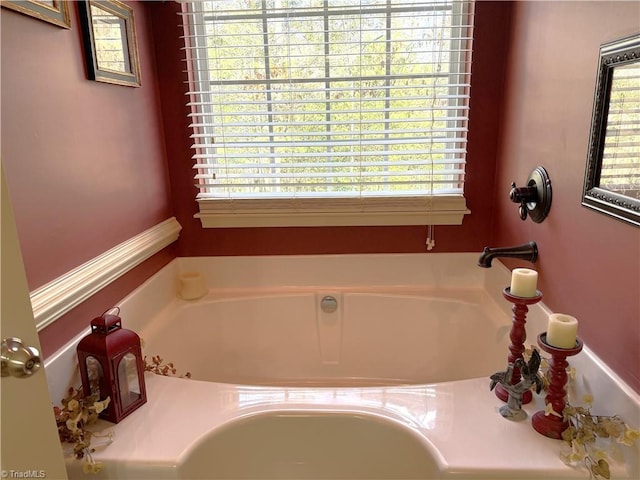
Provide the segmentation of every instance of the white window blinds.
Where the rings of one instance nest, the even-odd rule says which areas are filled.
[[[323,213],[321,222],[328,223],[330,215],[355,208],[362,214],[379,208],[401,212],[407,204],[418,210],[435,212],[435,197],[442,197],[444,209],[467,213],[462,196],[466,150],[471,58],[473,6],[472,1],[438,0],[218,0],[183,2],[184,41],[189,75],[189,99],[197,188],[201,211],[243,213],[301,211]],[[434,223],[424,217],[416,223]]]

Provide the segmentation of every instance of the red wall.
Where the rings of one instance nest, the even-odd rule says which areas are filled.
[[[218,229],[202,229],[199,220],[192,218],[197,210],[193,177],[188,123],[186,119],[185,75],[179,39],[166,33],[176,31],[178,5],[171,1],[151,8],[156,51],[163,53],[158,63],[158,76],[162,98],[163,120],[166,127],[167,152],[172,183],[173,202],[178,220],[183,227],[179,244],[179,256],[358,253],[425,252],[426,228],[422,226],[388,227],[248,228]],[[479,251],[488,243],[490,233],[492,193],[495,171],[496,143],[502,91],[503,60],[506,53],[508,27],[509,3],[483,2],[477,5],[475,37],[468,161],[465,190],[471,215],[465,218],[462,226],[440,226],[436,228],[436,252],[467,251]]]
[[[96,293],[90,298],[73,309],[39,332],[39,338],[44,358],[54,353],[80,332],[89,326],[89,322],[117,304],[145,281],[159,271],[176,257],[175,243],[162,250],[123,275]],[[125,329],[127,325],[127,318],[123,316],[122,321]]]
[[[174,214],[184,228],[177,246],[163,251],[40,333],[45,355],[70,338],[89,321],[178,254],[182,256],[323,253],[423,252],[425,227],[203,229],[193,215],[196,211],[187,125],[177,11],[175,2],[129,2],[135,9],[142,69],[142,89],[87,81],[76,9],[72,8],[72,30],[65,30],[2,8],[2,158],[14,206],[30,288],[36,288]],[[634,2],[478,2],[477,7],[466,194],[471,212],[462,225],[436,228],[437,251],[480,251],[484,245],[504,246],[536,239],[540,250],[540,288],[550,309],[579,317],[581,338],[636,390],[640,390],[640,230],[580,206],[599,44],[638,31],[639,6]],[[507,195],[511,181],[522,182],[537,164],[547,167],[555,190],[551,214],[544,223],[522,222]]]
[[[33,290],[173,215],[169,194],[169,186],[155,69],[155,55],[150,37],[146,9],[142,4],[133,3],[140,55],[142,88],[132,88],[87,80],[80,30],[75,2],[70,2],[72,29],[66,29],[2,8],[1,13],[2,56],[1,88],[2,108],[2,160],[13,205],[29,286]],[[156,270],[176,255],[174,249],[166,249],[130,274],[64,317],[39,334],[45,354],[68,340],[101,313]]]
[[[533,239],[537,241],[540,255],[538,265],[543,302],[553,311],[573,315],[580,320],[579,335],[591,349],[636,390],[640,392],[640,229],[587,209],[581,206],[582,188],[586,162],[599,47],[602,43],[640,31],[640,2],[537,2],[514,3],[499,156],[498,160],[492,244],[509,245]],[[512,180],[524,184],[529,173],[537,164],[547,167],[553,187],[553,201],[549,217],[541,224],[520,220],[506,193]]]

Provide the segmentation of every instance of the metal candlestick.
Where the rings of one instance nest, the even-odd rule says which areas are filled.
[[[542,297],[542,293],[537,290],[535,297],[521,297],[510,294],[510,286],[503,289],[503,297],[513,304],[512,311],[512,327],[510,333],[510,342],[509,349],[508,364],[513,364],[514,366],[510,384],[515,385],[519,383],[521,379],[521,373],[516,361],[518,358],[523,362],[524,343],[526,339],[526,331],[525,326],[528,309],[527,305],[531,305],[539,302]],[[503,401],[508,402],[509,396],[509,392],[501,385],[497,385],[495,389],[496,396]],[[522,394],[522,404],[526,404],[532,401],[532,391],[527,391]]]
[[[566,371],[568,364],[566,357],[578,354],[583,349],[583,342],[577,338],[575,347],[567,349],[555,347],[547,343],[546,339],[547,333],[545,332],[538,335],[538,344],[544,351],[552,355],[550,362],[550,368],[547,374],[549,382],[548,393],[545,398],[545,405],[551,404],[554,411],[561,415],[566,405],[566,385],[568,377]],[[532,418],[532,426],[539,433],[550,438],[557,439],[561,439],[561,433],[569,427],[569,423],[562,418],[552,414],[546,415],[544,411],[539,411],[534,414]]]

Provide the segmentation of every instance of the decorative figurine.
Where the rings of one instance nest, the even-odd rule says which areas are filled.
[[[510,420],[516,421],[520,421],[527,418],[527,413],[522,410],[522,397],[525,392],[529,391],[535,383],[536,389],[536,394],[540,392],[543,384],[538,372],[541,362],[541,358],[537,350],[534,348],[530,360],[526,363],[520,358],[516,359],[514,363],[509,363],[507,370],[491,375],[490,391],[497,385],[502,385],[502,388],[509,393],[507,404],[501,407],[499,411],[502,416]],[[513,374],[514,368],[518,368],[522,378],[518,383],[511,385],[511,379]]]

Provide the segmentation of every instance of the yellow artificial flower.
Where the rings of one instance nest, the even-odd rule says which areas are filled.
[[[78,431],[78,427],[76,421],[72,419],[68,419],[66,422],[66,426],[70,431],[74,433]]]
[[[553,411],[553,406],[551,403],[547,403],[545,406],[545,413],[544,411],[545,416],[553,415],[561,418],[563,416],[554,410]]]
[[[572,451],[571,456],[572,460],[577,461],[582,461],[582,460],[586,455],[586,450],[584,445],[580,442],[574,440],[574,441],[571,442]]]
[[[633,446],[640,437],[640,430],[630,428],[626,428],[623,435],[617,438],[617,442],[623,444],[627,446]]]
[[[576,463],[582,462],[586,454],[586,451],[583,445],[576,441],[571,441],[571,451],[560,452],[560,457],[563,462],[568,465],[572,465]]]
[[[102,401],[98,401],[94,402],[93,407],[94,408],[96,413],[100,413],[106,409],[110,402],[110,397],[107,397],[106,399]]]
[[[103,467],[103,463],[101,462],[96,462],[85,457],[87,459],[86,460],[83,464],[83,473],[88,474],[95,474],[99,473],[102,469]]]
[[[615,418],[611,418],[604,422],[603,421],[604,428],[608,435],[611,437],[618,439],[623,437],[625,432],[624,424],[620,420],[616,421]]]

